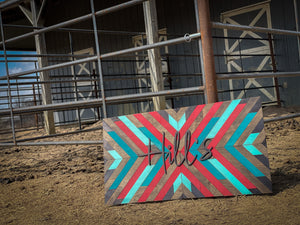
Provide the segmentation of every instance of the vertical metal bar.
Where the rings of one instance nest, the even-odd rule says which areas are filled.
[[[268,34],[268,38],[270,51],[272,67],[272,71],[275,73],[277,72],[277,68],[275,58],[273,45],[272,36],[269,32]],[[278,78],[276,77],[272,78],[274,79],[275,89],[277,101],[278,106],[282,106],[281,105],[280,90],[279,89]]]
[[[34,105],[35,107],[37,105],[36,100],[35,86],[36,85],[32,84],[33,93],[33,97]],[[39,131],[38,120],[38,115],[39,114],[35,113],[35,121],[36,123],[37,131]]]
[[[72,68],[73,74],[74,83],[75,95],[76,101],[78,101],[79,100],[78,95],[78,90],[76,74],[75,67],[74,65],[70,68]],[[75,55],[74,54],[73,47],[73,42],[71,32],[69,32],[69,39],[70,49],[71,55]],[[76,112],[78,120],[79,129],[81,130],[82,129],[81,122],[80,110],[81,109],[77,108]],[[72,56],[72,61],[74,61],[74,57]]]
[[[293,1],[294,5],[294,9],[295,19],[296,31],[299,32],[299,26],[298,15],[297,0],[295,0]],[[300,61],[300,36],[297,36],[298,50],[298,55],[299,59],[298,57],[299,61]]]
[[[239,55],[241,66],[241,72],[243,73],[244,71],[242,59],[241,46],[240,47],[241,43],[240,39],[238,39],[238,43]],[[245,82],[245,79],[242,79],[243,85],[243,89],[245,99],[246,97]]]
[[[95,13],[94,2],[95,1],[91,0],[90,1],[92,16],[93,26],[95,42],[96,49],[97,55],[97,61],[99,73],[99,77],[101,93],[103,101],[103,112],[104,118],[107,118],[106,102],[105,97],[103,80],[103,76],[102,65],[100,57],[101,53],[100,52],[99,41],[97,29],[96,18]]]
[[[3,45],[3,51],[5,60],[5,64],[6,74],[8,88],[9,104],[10,112],[11,124],[13,139],[14,144],[17,145],[15,130],[13,110],[12,99],[10,85],[9,71],[8,64],[6,49],[5,39],[4,34],[3,24],[2,17],[2,12],[0,9],[0,21],[1,37]]]
[[[207,0],[198,0],[198,7],[199,21],[201,37],[203,57],[204,68],[205,74],[205,80],[206,82],[205,87],[205,91],[207,95],[207,103],[213,103],[218,101],[218,99],[216,77],[214,58],[213,49],[212,39],[211,26],[210,16],[209,1]]]
[[[200,59],[200,64],[202,76],[202,84],[205,88],[206,86],[205,75],[203,59],[202,44],[201,39],[198,40],[198,44]],[[194,0],[194,4],[196,20],[197,32],[200,32],[200,23],[198,7],[198,0]],[[204,100],[207,105],[207,95],[205,90],[204,92]]]
[[[98,96],[98,92],[97,88],[96,75],[95,69],[93,69],[93,76],[92,76],[94,80],[94,87],[95,97],[97,100]],[[100,112],[99,107],[95,108],[97,109],[97,112],[98,120],[102,119],[100,117]]]
[[[170,75],[171,72],[169,71],[171,71],[169,55],[167,53],[166,57],[167,67],[168,74],[167,72],[168,79],[167,79],[169,83],[170,90],[174,89],[173,88],[172,79]],[[171,98],[171,106],[174,110],[175,105],[174,107],[175,104],[174,103],[174,98]]]
[[[16,82],[17,96],[17,102],[20,109],[21,107],[21,102],[20,98],[19,85],[18,80],[16,77]],[[20,128],[22,128],[23,123],[22,116],[23,115],[19,115],[20,121]]]
[[[37,83],[38,101],[39,105],[43,104],[41,102],[41,101],[40,86],[40,85],[41,84]],[[37,71],[35,74],[36,76],[36,81],[39,82],[39,79]],[[35,68],[36,70],[37,68],[37,62],[34,62]],[[37,114],[41,116],[39,117],[43,118],[42,113]],[[41,118],[41,125],[43,126],[43,122]]]

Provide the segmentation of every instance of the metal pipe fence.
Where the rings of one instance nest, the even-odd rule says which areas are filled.
[[[22,55],[22,57],[55,57],[68,58],[73,61],[60,63],[17,73],[8,73],[8,67],[6,76],[1,76],[0,80],[7,80],[10,106],[6,109],[0,110],[0,116],[10,116],[14,143],[0,143],[0,146],[27,145],[53,145],[59,144],[63,145],[72,144],[101,144],[103,141],[85,141],[45,142],[23,142],[29,140],[19,140],[21,143],[16,142],[14,127],[14,116],[17,115],[37,113],[50,110],[60,111],[74,109],[101,107],[104,112],[104,117],[106,117],[106,104],[119,104],[149,100],[153,97],[160,96],[173,97],[202,94],[205,89],[205,81],[203,86],[167,90],[156,92],[150,92],[106,97],[104,93],[110,89],[104,89],[104,81],[112,81],[128,79],[147,79],[149,76],[145,74],[141,76],[134,74],[130,77],[114,78],[106,78],[102,71],[102,63],[107,59],[118,56],[137,57],[129,54],[140,52],[154,48],[161,48],[166,46],[179,44],[196,40],[200,40],[202,34],[198,33],[188,34],[183,37],[175,38],[169,40],[137,47],[120,50],[103,54],[100,53],[98,33],[106,32],[135,35],[140,34],[144,35],[144,32],[103,31],[97,29],[96,17],[101,16],[143,3],[145,0],[133,0],[95,12],[93,0],[91,0],[91,13],[63,22],[47,27],[40,27],[36,30],[22,35],[5,40],[2,19],[0,20],[2,37],[0,44],[3,46],[4,52],[2,56],[6,59],[0,62],[5,62],[6,66],[10,62],[21,62],[21,60],[8,60],[8,57],[18,57],[21,55],[13,54],[7,55],[5,49],[5,44],[48,32],[57,30],[64,31],[93,32],[94,36],[97,54],[90,56],[73,54],[73,50],[70,54],[34,54]],[[11,80],[18,79],[27,79],[34,76],[24,76],[66,67],[70,67],[87,62],[97,62],[99,73],[99,77],[88,79],[60,80],[25,82],[20,83],[24,85],[37,85],[38,93],[40,84],[52,83],[75,83],[89,81],[98,83],[101,98],[85,100],[79,100],[77,95],[76,100],[78,101],[57,103],[45,105],[39,105],[17,108],[13,108],[12,99],[16,96],[11,94],[12,91],[20,91],[17,89],[10,89],[11,85],[19,87],[19,83],[12,83]],[[239,25],[224,24],[217,22],[211,22],[212,28],[221,29],[226,29],[261,32],[271,34],[290,35],[300,37],[300,32],[287,30]],[[277,77],[289,77],[300,76],[300,72],[265,72],[256,73],[239,73],[229,74],[221,73],[217,74],[217,80]],[[83,29],[63,28],[89,19],[93,21],[93,30]],[[236,57],[259,56],[271,56],[275,54],[243,54],[231,55],[221,54],[215,55],[215,57],[238,56]],[[167,57],[201,57],[200,63],[203,65],[200,46],[200,54],[190,55],[176,55],[166,54]],[[265,120],[266,123],[278,120],[300,116],[299,114]],[[183,76],[180,74],[165,74],[164,77],[179,76]],[[187,74],[190,76],[202,76],[202,72],[193,74]],[[1,10],[10,5],[0,4]],[[22,1],[9,1],[15,5]],[[26,60],[29,62],[36,62],[36,60]],[[32,140],[44,138],[35,137]],[[75,57],[80,59],[73,60]],[[34,30],[38,27],[32,27]],[[268,39],[259,39],[262,40],[270,40]],[[38,97],[39,101],[42,98]]]

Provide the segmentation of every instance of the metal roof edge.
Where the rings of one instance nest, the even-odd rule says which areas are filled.
[[[29,0],[7,0],[1,3],[0,4],[0,10],[6,10],[10,8],[14,7],[19,4],[23,2],[27,1]]]

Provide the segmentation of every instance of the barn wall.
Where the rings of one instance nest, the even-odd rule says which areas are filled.
[[[297,42],[297,38],[292,36],[274,35],[275,58],[276,62],[277,70],[281,72],[288,71],[300,71],[299,56]],[[295,18],[293,4],[293,0],[288,0],[284,1],[280,0],[271,0],[270,5],[272,26],[273,28],[290,30],[296,30]],[[300,94],[299,82],[300,84],[300,77],[295,77],[291,78],[279,78],[280,94],[281,99],[284,106],[300,105],[300,100],[298,97]],[[246,1],[232,0],[216,0],[211,2],[211,16],[213,21],[221,21],[220,15],[224,12],[234,9],[261,2],[264,1],[250,0]],[[214,39],[215,54],[222,54],[224,47],[224,41]],[[224,62],[221,58],[216,58],[217,63],[217,71],[226,71],[226,66]],[[218,29],[214,31],[214,35],[219,36],[223,35],[223,31]],[[248,25],[246,21],[238,21],[243,25]],[[226,89],[226,82],[223,82],[223,84]],[[299,3],[298,5],[298,13],[300,10]],[[219,89],[222,85],[218,85]],[[257,24],[259,25],[264,26],[261,24]]]
[[[166,49],[162,49],[163,59],[168,61],[169,74],[173,75],[170,82],[165,80],[165,89],[197,86],[202,84],[201,75],[194,75],[201,73],[199,58],[194,56],[199,54],[197,41],[192,42],[167,47],[168,57],[164,54]],[[159,29],[167,29],[167,39],[173,38],[196,32],[194,1],[171,0],[157,1]],[[142,6],[140,5],[97,18],[98,29],[144,32],[144,22]],[[276,35],[274,43],[278,71],[300,71],[296,38]],[[70,10],[62,5],[70,6],[76,4],[70,0],[64,1],[54,1],[47,11],[47,15],[57,15],[55,16],[47,16],[46,26],[90,13],[89,1],[75,1],[77,5]],[[292,0],[283,1],[277,0],[271,0],[271,10],[272,26],[275,28],[295,30]],[[116,57],[102,61],[104,78],[119,78],[137,73],[135,58]],[[133,47],[133,35],[126,35],[104,34],[99,34],[101,53],[105,53]],[[106,96],[130,94],[147,91],[147,87],[143,85],[141,90],[138,89],[139,85],[138,80],[126,80],[120,81],[105,81]],[[240,1],[236,0],[215,0],[211,3],[211,16],[213,21],[220,21],[222,12],[261,2],[257,0]],[[279,78],[279,84],[289,88],[281,88],[281,97],[285,105],[299,105],[300,101],[296,96],[300,95],[298,85],[300,78]],[[46,35],[48,53],[70,53],[69,37],[67,32],[51,32]],[[93,33],[79,33],[72,33],[74,51],[91,48],[95,51],[95,46]],[[143,111],[142,103],[130,103],[132,104],[111,105],[107,106],[108,116],[113,116]],[[174,98],[169,102],[173,108],[205,103],[202,95]],[[220,39],[224,36],[223,30],[213,30],[214,51],[216,55],[224,54],[224,39]],[[225,57],[216,56],[216,72],[221,73],[228,72]],[[76,120],[76,110],[57,113],[57,120]],[[63,79],[55,76],[64,75],[72,75],[71,68],[63,68],[50,72],[54,79]],[[99,10],[124,1],[95,1],[95,9]],[[74,88],[69,84],[54,84],[55,91],[71,92]],[[55,102],[75,100],[73,93],[62,94]],[[92,21],[86,21],[72,26],[72,28],[79,28],[92,29]],[[228,81],[218,81],[218,90],[229,90]],[[229,92],[219,93],[220,100],[230,100]],[[251,90],[246,97],[261,95],[259,90]],[[251,61],[244,60],[244,67],[251,70]],[[238,81],[237,88],[243,88],[245,81]],[[268,85],[271,79],[261,80],[263,85]],[[237,22],[248,24],[250,17]],[[270,63],[266,63],[264,70],[271,70]],[[146,110],[153,110],[151,103],[145,102],[151,107]],[[59,62],[55,58],[49,64]],[[192,55],[189,57],[183,57],[177,55]],[[262,21],[257,25],[265,26]],[[257,63],[258,57],[252,63]],[[95,98],[93,93],[89,98]],[[93,69],[93,64],[88,66]],[[96,66],[96,73],[99,73]]]

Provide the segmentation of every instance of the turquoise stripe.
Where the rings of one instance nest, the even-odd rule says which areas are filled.
[[[188,189],[191,193],[192,192],[191,185],[191,183],[189,179],[183,174],[181,174],[182,182]]]
[[[236,150],[234,146],[225,146],[225,149],[229,152],[245,167],[256,177],[265,176],[260,170],[259,170],[245,157],[237,150]]]
[[[123,160],[117,159],[119,160],[115,160],[111,165],[109,168],[109,170],[113,170],[116,169],[121,162]]]
[[[251,145],[244,145],[245,148],[253,155],[262,155],[262,154],[255,146]]]
[[[169,123],[172,127],[178,131],[177,126],[178,125],[176,120],[170,115],[169,116]]]
[[[233,146],[235,145],[237,141],[243,133],[255,116],[256,114],[256,112],[254,112],[246,115],[246,116],[242,122],[231,137],[228,141],[225,146]]]
[[[123,158],[119,155],[117,151],[113,150],[109,150],[108,153],[116,160],[122,160]]]
[[[149,138],[154,145],[161,151],[162,147],[162,145],[161,141],[156,138],[147,128],[143,127],[142,127],[140,128],[139,128],[142,133],[148,138]],[[164,149],[165,147],[165,152],[169,152],[169,151],[165,146]]]
[[[243,145],[252,145],[253,143],[256,139],[259,134],[260,133],[251,133],[246,140]]]
[[[131,157],[135,157],[136,158],[137,156],[135,152],[121,139],[115,131],[112,131],[108,132],[108,133],[121,148]]]
[[[238,100],[233,100],[229,105],[218,121],[214,127],[210,132],[207,137],[208,138],[214,138],[224,124],[232,113],[238,104],[239,104],[240,100],[241,99],[236,99]]]
[[[156,175],[158,171],[162,168],[163,164],[163,161],[162,156],[158,161],[153,169],[149,175],[145,180],[142,185],[143,186],[147,186],[151,183],[153,179]],[[149,137],[151,141],[160,151],[162,148],[162,144],[147,128],[143,127],[141,128],[139,128],[148,139]],[[165,152],[169,152],[169,151],[165,146]]]
[[[252,192],[251,192],[236,178],[219,162],[215,159],[210,159],[210,160],[215,167],[230,181],[228,182],[231,182],[235,188],[237,188],[240,192],[240,193],[245,195],[248,194],[252,194]]]
[[[173,184],[174,192],[175,193],[181,184],[182,182],[181,175],[183,174],[180,173],[177,178]]]
[[[116,169],[121,162],[122,161],[122,157],[116,152],[118,151],[112,150],[108,151],[108,153],[115,159],[114,161],[109,168],[109,170],[111,170]]]
[[[179,121],[177,125],[178,127],[177,126],[179,132],[180,128],[181,129],[186,122],[186,117],[185,112]]]
[[[153,165],[154,167],[150,173],[142,184],[141,186],[150,186],[148,185],[152,182],[153,178],[157,175],[158,171],[162,168],[163,164],[163,161],[161,157],[155,165]]]
[[[122,204],[125,204],[130,202],[133,197],[140,187],[143,182],[151,171],[153,169],[154,165],[148,165],[144,170],[138,179],[132,187],[124,199],[123,198]]]
[[[195,157],[198,154],[197,159],[206,169],[210,171],[216,179],[221,180],[226,178],[211,164],[209,160],[204,161],[200,161],[201,153],[197,150],[205,139],[207,135],[214,126],[216,122],[217,122],[219,118],[217,116],[216,118],[212,118],[202,132],[197,139],[198,139],[198,144],[196,144],[196,142],[192,145],[190,149],[190,153]]]
[[[147,147],[149,145],[149,141],[147,137],[130,121],[126,116],[121,116],[117,117],[134,133]]]
[[[115,180],[109,189],[114,189],[118,188],[119,185],[125,177],[130,169],[131,169],[137,158],[130,158],[129,160],[124,167]]]
[[[177,178],[173,184],[174,192],[175,193],[181,184],[184,184],[188,189],[188,190],[192,192],[191,186],[191,182],[190,181],[184,174],[180,173]]]
[[[169,117],[169,123],[172,127],[178,131],[180,131],[181,127],[182,128],[186,121],[186,117],[185,113],[184,113],[180,120],[177,122],[170,114]]]

